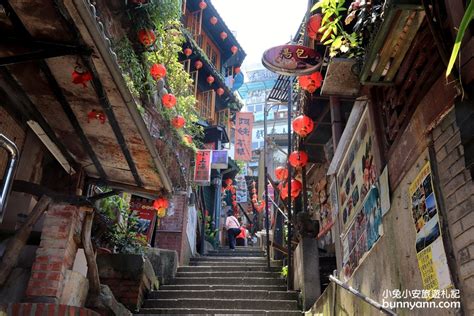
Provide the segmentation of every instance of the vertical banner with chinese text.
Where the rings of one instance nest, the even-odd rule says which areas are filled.
[[[211,150],[198,150],[196,153],[195,167],[194,178],[194,182],[198,184],[203,186],[210,185],[211,171]]]
[[[138,219],[136,226],[136,231],[138,235],[144,237],[149,244],[152,237],[156,219],[156,211],[153,206],[153,200],[144,198],[138,196],[132,195],[130,202],[130,210],[137,215]]]
[[[237,112],[236,116],[235,139],[235,146],[234,159],[242,161],[250,161],[252,157],[252,137],[253,119],[254,121],[253,113],[249,112]]]

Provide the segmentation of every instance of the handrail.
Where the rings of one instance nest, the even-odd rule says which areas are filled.
[[[352,294],[360,298],[369,304],[388,315],[397,316],[397,314],[391,310],[384,307],[379,303],[361,293],[352,287],[341,281],[334,276],[333,275],[329,275],[329,280],[333,282],[337,285],[343,288],[348,291]]]
[[[12,185],[14,179],[14,175],[17,167],[18,161],[18,149],[16,145],[8,138],[4,135],[0,133],[0,147],[6,150],[8,154],[8,162],[4,177],[3,177],[0,189],[0,224],[3,219],[4,212],[6,208],[8,198]]]

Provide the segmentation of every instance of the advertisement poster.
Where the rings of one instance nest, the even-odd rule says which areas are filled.
[[[444,248],[441,235],[441,229],[439,219],[438,207],[435,194],[433,190],[433,181],[429,162],[427,162],[409,187],[409,195],[411,203],[411,211],[416,233],[416,244],[415,244],[419,266],[422,277],[424,288],[428,290],[450,288],[452,284]]]
[[[346,278],[350,277],[359,264],[365,253],[371,249],[383,233],[382,224],[382,215],[379,191],[377,187],[374,186],[369,192],[366,199],[363,204],[361,211],[357,213],[354,220],[351,224],[347,233],[343,240],[343,273]]]
[[[252,157],[252,133],[254,117],[252,112],[237,112],[236,116],[235,139],[234,159],[241,161],[250,161]]]
[[[342,221],[342,234],[346,233],[355,216],[362,207],[362,203],[370,190],[377,180],[378,176],[374,158],[375,142],[373,130],[369,117],[368,110],[366,107],[356,130],[337,174],[338,196],[340,217]]]
[[[211,173],[211,150],[198,150],[196,153],[195,165],[194,182],[198,184],[203,186],[210,185]]]
[[[379,178],[380,190],[381,198],[380,196],[381,201],[382,215],[383,216],[388,212],[391,206],[390,201],[389,176],[388,178],[388,167],[386,166],[382,172]]]
[[[334,224],[337,217],[337,194],[335,182],[334,180],[328,188],[327,178],[323,178],[315,187],[314,196],[316,200],[315,203],[320,205],[315,209],[319,209],[320,232],[317,237],[318,239],[322,237],[328,233],[331,229]]]
[[[147,199],[132,195],[130,202],[130,210],[138,216],[137,233],[142,236],[146,238],[147,243],[150,243],[156,219],[156,211],[153,206],[153,200]]]

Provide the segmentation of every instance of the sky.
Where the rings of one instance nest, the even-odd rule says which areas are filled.
[[[247,55],[242,66],[243,71],[261,68],[261,58],[265,50],[269,48],[287,43],[296,33],[306,13],[308,4],[308,0],[212,0],[211,2],[217,10],[227,26],[234,34]]]

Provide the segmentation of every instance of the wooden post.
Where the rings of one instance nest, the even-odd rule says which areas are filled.
[[[91,237],[91,232],[94,214],[93,212],[88,212],[85,217],[83,224],[82,231],[82,240],[83,246],[88,268],[89,291],[91,296],[98,298],[100,291],[100,282],[97,263],[96,262],[96,256],[92,246]]]

